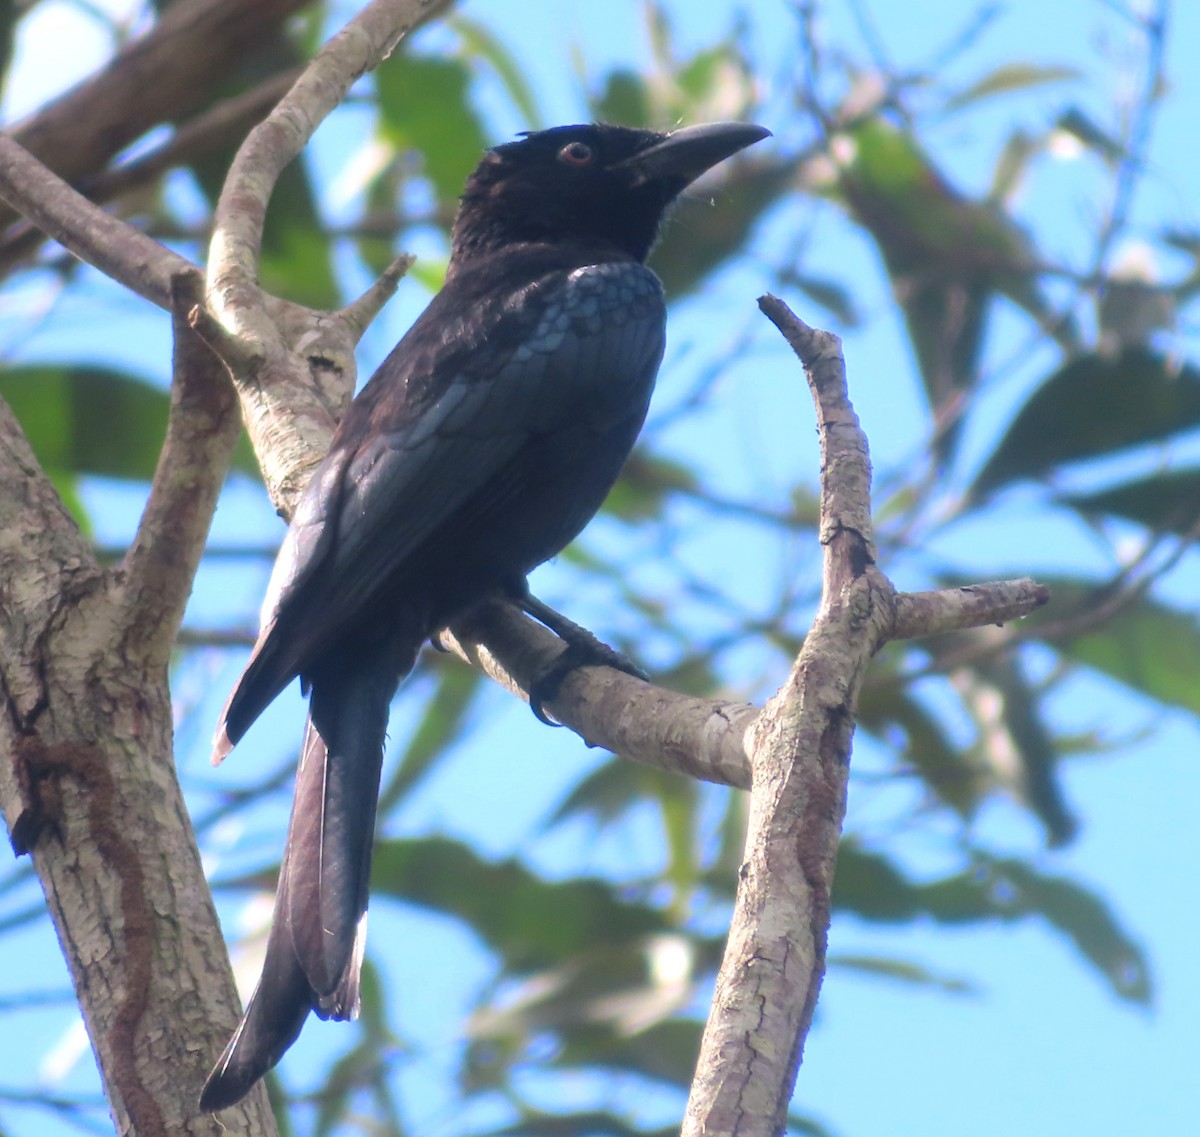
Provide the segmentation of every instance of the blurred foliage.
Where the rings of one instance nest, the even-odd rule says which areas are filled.
[[[1044,871],[1036,849],[1022,857],[978,843],[973,822],[998,797],[1014,801],[1055,846],[1069,841],[1080,824],[1058,778],[1064,756],[1100,747],[1101,711],[1085,737],[1055,723],[1053,698],[1082,669],[1159,707],[1200,715],[1200,630],[1195,613],[1160,596],[1159,580],[1186,561],[1200,521],[1200,466],[1177,459],[1200,423],[1200,362],[1162,341],[1200,287],[1200,238],[1181,227],[1163,233],[1156,250],[1189,262],[1175,281],[1118,266],[1112,253],[1128,222],[1115,205],[1079,263],[1055,263],[1050,234],[1013,202],[1065,138],[1089,157],[1114,193],[1143,170],[1137,116],[1152,114],[1157,93],[1131,114],[1080,106],[1080,69],[1017,59],[946,89],[933,74],[891,69],[855,44],[824,44],[797,18],[794,72],[763,77],[751,46],[752,8],[711,44],[684,51],[665,6],[645,3],[646,60],[593,74],[584,44],[577,55],[578,105],[590,117],[666,129],[680,122],[740,118],[782,125],[777,141],[721,166],[684,202],[652,261],[673,298],[703,294],[721,271],[753,257],[760,280],[810,303],[843,331],[866,322],[860,283],[810,251],[810,231],[841,217],[876,255],[899,312],[928,415],[918,458],[903,468],[878,471],[880,563],[930,587],[972,579],[964,566],[930,565],[913,551],[1012,499],[1093,535],[1104,551],[1092,573],[1053,578],[1054,605],[1024,626],[888,646],[863,692],[860,727],[888,757],[881,777],[908,791],[897,825],[945,834],[952,871],[920,877],[884,834],[860,831],[852,810],[833,905],[877,926],[983,926],[1028,920],[1045,925],[1117,998],[1143,1005],[1153,997],[1149,962],[1136,937],[1089,885]],[[491,859],[463,839],[381,837],[374,867],[374,896],[428,909],[467,930],[494,961],[494,979],[474,994],[453,1094],[503,1102],[512,1122],[480,1129],[466,1112],[456,1132],[653,1137],[663,1131],[611,1110],[607,1084],[686,1087],[739,867],[744,799],[611,758],[577,781],[544,826],[609,833],[648,817],[661,838],[660,863],[629,879],[599,879],[568,863],[552,881],[519,858]],[[655,667],[665,685],[719,698],[763,699],[801,642],[816,592],[796,571],[794,549],[816,550],[815,471],[769,500],[718,493],[701,454],[658,446],[651,433],[608,502],[608,520],[655,569],[643,575],[587,536],[560,559],[566,570],[605,588],[624,618],[600,630]],[[371,117],[351,188],[357,215],[329,221],[330,176],[306,160],[289,167],[271,204],[261,273],[265,288],[318,308],[343,303],[346,277],[379,270],[413,234],[445,241],[462,181],[495,133],[485,87],[531,127],[547,125],[515,31],[453,14],[435,44],[398,52],[355,95],[354,115]],[[56,362],[5,367],[0,389],[81,525],[91,525],[82,492],[91,478],[146,482],[153,470],[170,400],[160,383],[65,356]],[[368,966],[358,1034],[313,1091],[316,1133],[332,1132],[368,1112],[370,1132],[403,1133],[403,1095],[395,1075],[409,1050],[381,970]],[[427,667],[428,691],[382,790],[382,828],[472,734],[484,683],[452,660]],[[672,540],[682,525],[774,539],[789,563],[770,602],[756,606],[690,568]],[[222,139],[177,160],[193,193],[178,195],[159,177],[112,205],[154,233],[204,240],[195,200],[210,208],[236,139]],[[1001,319],[1033,366],[1024,404],[985,452],[964,460],[961,443],[1005,367],[992,351]],[[981,106],[1014,122],[994,156],[988,190],[972,192],[937,124],[970,122]],[[265,46],[252,67],[226,77],[223,98],[269,81],[312,53],[320,23],[311,16]],[[963,993],[981,977],[938,976],[921,962],[883,953],[829,961],[898,982]],[[571,1070],[599,1089],[591,1106],[540,1108],[530,1076]],[[708,376],[665,417],[699,414],[722,367],[751,344],[742,340],[696,369]],[[26,5],[0,4],[0,62],[6,63]],[[77,280],[70,263],[48,249],[36,268],[70,289]],[[269,886],[271,867],[220,882],[230,891]],[[780,346],[755,338],[764,368],[794,368]],[[229,799],[235,815],[272,791],[265,785]],[[434,255],[413,276],[434,288],[444,267]],[[819,1121],[796,1115],[794,1133],[827,1133]],[[37,917],[36,903],[7,919],[10,928]],[[1038,92],[1036,124],[1020,98]],[[235,468],[253,473],[253,456],[241,450]],[[1133,535],[1136,557],[1118,551]]]
[[[0,393],[20,422],[43,470],[47,473],[81,526],[90,533],[92,523],[78,492],[82,479],[93,477],[148,482],[153,475],[166,430],[171,395],[145,379],[108,368],[64,364],[59,366],[10,366],[0,371]],[[258,464],[244,433],[234,454],[233,469],[258,479]],[[121,430],[113,430],[114,421],[121,424]]]
[[[1049,478],[1073,462],[1111,456],[1146,443],[1170,442],[1173,436],[1183,437],[1200,425],[1200,371],[1142,347],[1126,349],[1116,358],[1097,353],[1081,353],[1050,375],[1020,411],[974,481],[973,494],[988,494],[1020,478]]]

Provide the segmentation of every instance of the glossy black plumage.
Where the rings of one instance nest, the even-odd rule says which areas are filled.
[[[349,1018],[357,1011],[371,847],[388,705],[423,641],[461,611],[498,588],[519,589],[526,574],[573,539],[599,507],[625,461],[643,421],[663,349],[665,311],[658,279],[643,265],[668,204],[702,171],[767,135],[760,127],[719,123],[663,135],[611,126],[574,126],[539,132],[488,152],[464,189],[445,285],[357,397],[298,506],[275,566],[252,658],[227,703],[214,745],[221,759],[283,688],[299,675],[310,695],[310,710],[263,976],[245,1015],[204,1089],[201,1108],[220,1109],[240,1099],[294,1041],[310,1009],[324,1017]]]

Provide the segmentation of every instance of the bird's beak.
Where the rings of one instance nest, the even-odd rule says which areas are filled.
[[[631,173],[634,186],[653,181],[675,181],[681,189],[712,167],[739,151],[769,136],[772,132],[758,125],[738,123],[713,123],[682,128],[666,135],[619,165]]]

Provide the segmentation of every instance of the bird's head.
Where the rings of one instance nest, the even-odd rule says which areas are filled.
[[[467,182],[453,236],[452,261],[514,245],[551,242],[576,242],[613,247],[641,262],[648,255],[667,207],[687,185],[720,161],[769,135],[768,130],[752,124],[716,123],[689,127],[666,133],[602,124],[564,126],[525,134],[520,140],[490,149]]]

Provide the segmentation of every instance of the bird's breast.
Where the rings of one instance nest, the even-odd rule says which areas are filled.
[[[584,266],[538,288],[543,308],[535,326],[517,346],[512,360],[515,367],[552,375],[558,398],[540,396],[527,421],[534,432],[561,430],[566,419],[604,435],[633,416],[641,426],[665,343],[665,306],[661,284],[655,275],[643,266],[626,262]]]

